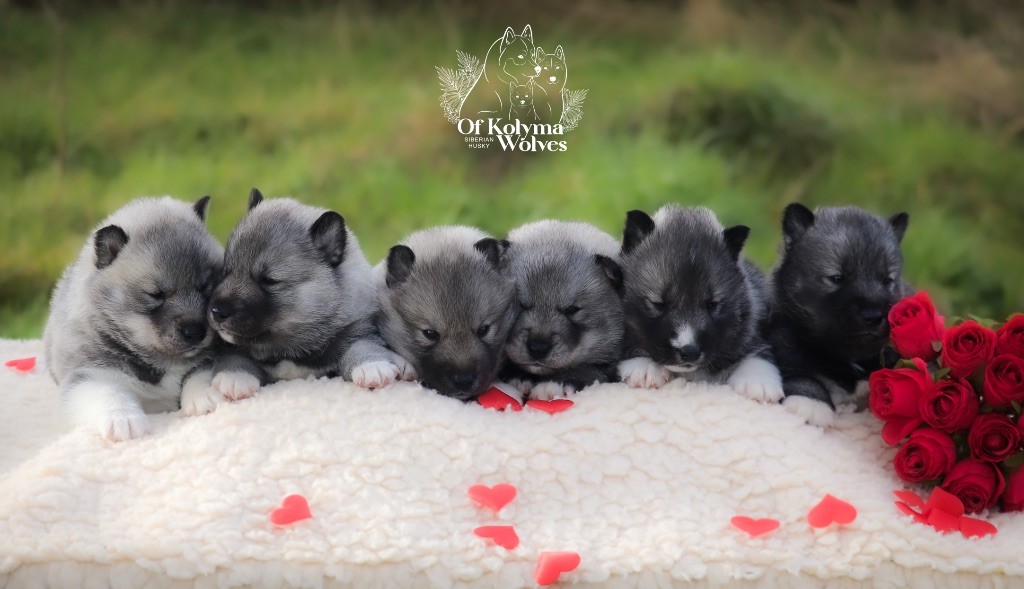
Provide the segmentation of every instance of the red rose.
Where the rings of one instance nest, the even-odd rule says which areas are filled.
[[[1022,435],[1016,424],[1004,415],[996,413],[980,414],[971,425],[967,438],[972,457],[989,462],[1001,462],[1021,450]]]
[[[983,398],[989,405],[995,408],[1004,408],[1015,402],[1020,403],[1024,402],[1024,359],[1006,354],[994,357],[989,363],[985,371],[983,391]]]
[[[947,474],[941,487],[959,498],[964,503],[966,513],[977,513],[984,509],[993,507],[1005,488],[1005,480],[999,469],[993,464],[973,459],[967,458],[956,463]]]
[[[885,422],[882,432],[883,440],[890,445],[894,445],[905,437],[922,423],[920,404],[921,395],[933,384],[925,364],[921,359],[913,359],[917,368],[883,369],[872,373],[869,378],[869,405],[873,414]]]
[[[967,321],[946,331],[943,340],[941,355],[943,366],[950,367],[952,376],[960,378],[968,377],[992,358],[996,343],[996,334],[992,329],[982,326],[974,321]]]
[[[1001,500],[1001,504],[1003,511],[1020,511],[1024,510],[1024,467],[1007,477],[1005,490],[1002,495]]]
[[[930,428],[921,428],[912,432],[909,438],[902,446],[894,458],[894,466],[897,473],[904,481],[916,483],[935,480],[947,474],[956,461],[956,451],[955,444],[949,435]]]
[[[996,355],[1009,354],[1016,356],[1020,358],[1024,358],[1024,315],[1018,314],[1010,318],[997,332]]]
[[[920,398],[920,411],[922,419],[929,425],[943,432],[952,433],[970,426],[978,414],[979,408],[979,399],[972,386],[967,382],[961,379],[948,380],[944,379],[931,385]]]
[[[934,347],[934,342],[942,341],[943,333],[945,329],[944,318],[937,314],[929,295],[924,290],[898,302],[889,311],[888,318],[892,343],[902,358],[921,358],[926,361],[934,359],[938,354]]]

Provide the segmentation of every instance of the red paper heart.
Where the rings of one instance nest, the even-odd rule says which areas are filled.
[[[923,499],[915,492],[907,490],[897,490],[893,493],[898,499],[907,505],[913,507],[923,507],[925,503]]]
[[[301,495],[289,495],[284,498],[282,502],[282,506],[272,511],[270,515],[271,522],[279,526],[285,526],[303,520],[311,518],[312,516],[308,503],[305,497]]]
[[[856,508],[852,505],[835,497],[830,494],[827,494],[816,506],[809,511],[807,518],[809,524],[815,528],[821,528],[826,527],[833,523],[841,525],[846,525],[852,522],[856,519],[857,513]]]
[[[474,534],[482,538],[490,539],[497,545],[509,550],[513,550],[518,546],[520,541],[515,531],[513,526],[507,525],[502,526],[482,526],[474,529]]]
[[[964,514],[964,506],[962,502],[958,497],[939,487],[935,487],[924,506],[924,513],[929,515],[931,511],[937,510],[948,514],[956,518]]]
[[[509,409],[515,412],[522,411],[522,404],[512,396],[508,395],[496,387],[491,387],[489,390],[479,396],[477,400],[479,404],[485,408],[501,411]]]
[[[496,512],[500,511],[501,509],[515,498],[517,492],[515,487],[510,484],[503,483],[490,487],[483,485],[473,485],[468,490],[468,497],[480,506],[489,508]]]
[[[987,535],[994,535],[998,531],[995,525],[983,520],[966,516],[961,516],[959,524],[959,528],[962,534],[966,537],[983,537]]]
[[[769,533],[780,527],[780,521],[770,518],[754,519],[747,516],[734,516],[730,521],[733,526],[747,533],[753,538]]]
[[[927,518],[922,514],[914,509],[909,505],[900,501],[896,501],[895,504],[900,511],[907,515],[911,515],[917,522],[927,524],[928,522]]]
[[[573,401],[562,398],[564,399],[542,400],[531,400],[527,401],[526,406],[539,410],[552,414],[566,410],[574,405]]]
[[[926,515],[926,523],[938,531],[944,533],[960,530],[960,516],[955,515],[938,509],[933,509]]]
[[[538,558],[537,567],[535,571],[535,580],[538,585],[545,586],[550,585],[557,582],[562,573],[569,572],[575,569],[580,565],[581,559],[578,553],[572,552],[542,552]]]
[[[36,357],[27,357],[25,358],[15,359],[5,362],[5,366],[19,372],[30,372],[36,367]]]

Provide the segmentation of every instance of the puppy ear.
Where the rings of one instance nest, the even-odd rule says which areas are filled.
[[[116,225],[109,225],[98,230],[94,236],[94,247],[96,256],[96,260],[95,264],[98,269],[103,269],[110,266],[128,242],[129,238],[122,228]]]
[[[653,219],[643,211],[638,210],[628,211],[623,235],[622,246],[623,253],[629,253],[647,237],[654,230],[655,226]]]
[[[564,61],[565,57],[564,56],[564,51],[561,45],[557,45],[554,55],[560,61]]]
[[[623,285],[623,274],[620,265],[609,257],[599,254],[595,254],[595,261],[610,281],[613,287],[617,292],[621,293]]]
[[[322,254],[327,262],[333,267],[337,267],[343,261],[347,240],[347,233],[343,216],[333,211],[327,211],[320,216],[310,229],[310,235],[314,245]]]
[[[248,211],[252,210],[264,200],[264,197],[256,187],[252,188],[249,196],[248,205]]]
[[[488,262],[493,268],[498,269],[500,265],[501,258],[501,254],[503,250],[498,240],[493,238],[483,238],[474,244],[474,248],[483,255]]]
[[[750,233],[750,228],[742,225],[737,225],[724,230],[723,234],[726,245],[734,261],[738,260],[743,247]]]
[[[534,59],[538,61],[542,59],[545,55],[545,53],[542,47],[538,46],[535,48],[534,55]]]
[[[386,263],[387,269],[386,282],[387,288],[392,288],[406,281],[411,273],[415,260],[415,256],[412,250],[408,246],[402,245],[395,245],[389,251]]]
[[[814,213],[804,205],[797,203],[792,203],[785,208],[782,221],[784,236],[784,242],[787,247],[799,240],[814,223],[815,219]]]
[[[516,35],[511,27],[507,27],[503,35],[502,40],[502,44],[505,45],[511,44],[515,39]]]
[[[909,215],[905,212],[901,212],[889,218],[889,222],[893,229],[897,237],[897,241],[901,242],[903,238],[909,222]]]
[[[208,207],[211,196],[205,195],[198,200],[193,206],[193,210],[198,216],[201,221],[205,222],[207,215]]]
[[[527,24],[524,29],[521,36],[526,39],[528,43],[532,45],[534,43],[532,30],[531,25]]]

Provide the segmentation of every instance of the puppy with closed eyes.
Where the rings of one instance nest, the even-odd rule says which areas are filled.
[[[520,310],[506,352],[509,360],[502,377],[532,398],[547,399],[568,395],[595,383],[608,382],[616,378],[624,329],[622,301],[622,271],[617,261],[621,245],[613,237],[586,223],[544,220],[519,227],[508,234],[505,264],[515,281]]]

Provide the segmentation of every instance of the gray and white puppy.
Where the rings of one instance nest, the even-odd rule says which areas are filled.
[[[279,380],[337,375],[368,388],[382,387],[399,378],[412,378],[408,365],[386,348],[375,328],[379,294],[371,269],[354,236],[340,214],[285,198],[264,200],[262,194],[254,188],[250,195],[247,214],[234,229],[226,247],[223,279],[217,286],[210,305],[209,321],[229,347],[218,359],[212,386],[229,400],[250,397],[263,384]]]
[[[868,374],[881,367],[881,355],[889,336],[887,317],[890,307],[912,291],[902,278],[903,261],[899,246],[910,220],[905,212],[886,219],[856,207],[825,207],[813,212],[796,202],[786,208],[783,217],[783,240],[780,259],[774,270],[771,283],[772,300],[768,336],[784,380],[786,408],[818,426],[830,425],[834,416],[834,399],[850,398],[848,394],[865,387]]]
[[[627,330],[624,360],[619,367],[621,380],[634,387],[656,388],[668,381],[670,371],[687,380],[729,384],[742,395],[760,402],[775,402],[782,398],[782,382],[767,345],[760,334],[766,317],[766,285],[763,273],[740,255],[749,232],[746,226],[723,227],[712,212],[705,208],[685,208],[669,205],[660,209],[653,218],[639,210],[628,213],[624,232],[622,262],[624,275]]]
[[[424,385],[444,395],[466,401],[474,399],[493,383],[500,368],[508,335],[516,318],[515,284],[501,269],[502,246],[497,240],[474,228],[462,226],[435,227],[414,233],[390,250],[387,259],[378,266],[378,279],[387,286],[381,304],[380,330],[387,344],[412,364]]]
[[[88,240],[75,261],[65,270],[54,292],[44,335],[45,351],[50,373],[60,387],[63,404],[74,423],[96,427],[104,438],[120,441],[143,436],[150,429],[146,413],[178,410],[179,405],[189,405],[209,382],[212,359],[208,352],[214,337],[205,324],[207,304],[221,264],[223,250],[204,226],[209,197],[202,197],[194,206],[168,197],[133,200],[104,220]]]
[[[533,398],[548,399],[573,393],[596,382],[607,382],[616,378],[624,329],[622,301],[622,271],[617,261],[621,246],[613,237],[586,223],[545,220],[524,225],[510,232],[504,261],[515,282],[520,311],[506,351],[509,362],[503,373],[503,378]]]

